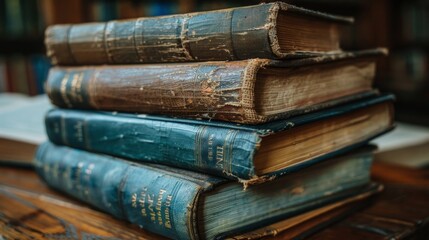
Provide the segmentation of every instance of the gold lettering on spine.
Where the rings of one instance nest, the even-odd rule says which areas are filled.
[[[81,72],[74,74],[71,83],[71,97],[74,103],[75,102],[80,102],[80,104],[83,100],[82,96],[81,95],[81,90],[82,82],[84,74]]]
[[[165,222],[164,226],[169,229],[171,229],[172,228],[170,216],[170,210],[171,202],[173,197],[172,195],[168,195],[166,199],[165,206],[166,207],[164,212]]]
[[[133,193],[131,197],[131,205],[133,208],[137,208],[137,194],[135,193]]]
[[[71,88],[70,92],[71,98],[73,102],[76,101],[77,97],[77,81],[79,77],[78,77],[79,75],[78,74],[74,74],[71,81]]]
[[[168,229],[172,229],[171,216],[171,204],[173,200],[173,195],[167,195],[167,190],[161,188],[156,196],[156,194],[147,194],[147,187],[144,187],[138,196],[137,192],[131,195],[131,206],[134,208],[141,207],[141,215],[144,217],[149,217],[150,221],[159,225],[161,225]]]
[[[84,75],[84,73],[80,73],[77,79],[76,84],[76,101],[80,102],[81,103],[83,102],[82,91],[82,83]]]
[[[75,172],[74,180],[75,184],[74,184],[76,188],[77,191],[80,192],[82,188],[80,181],[81,177],[82,168],[83,166],[83,162],[79,162],[77,166],[77,168]]]
[[[74,134],[75,138],[78,142],[84,142],[83,130],[84,122],[82,121],[77,121],[73,127],[75,130]]]
[[[156,221],[156,214],[154,208],[154,195],[152,195],[148,194],[147,197],[148,206],[150,218],[151,221],[155,223]]]
[[[67,107],[72,107],[72,105],[67,95],[67,83],[69,78],[69,74],[67,72],[61,82],[60,91],[62,98]]]
[[[144,187],[141,193],[140,194],[139,205],[141,208],[141,213],[143,217],[147,217],[148,216],[147,213],[145,204],[146,202],[146,197],[147,187]]]
[[[156,204],[156,211],[158,223],[159,225],[163,225],[162,213],[161,211],[163,195],[166,191],[167,190],[161,189],[159,192]]]
[[[208,158],[209,162],[212,162],[213,160],[213,144],[214,134],[210,134],[208,140]]]
[[[216,166],[220,166],[218,167],[223,168],[224,154],[224,147],[222,146],[217,146],[216,149]]]
[[[90,181],[91,175],[95,166],[95,164],[94,163],[90,163],[86,169],[85,168],[83,179],[86,186],[84,189],[84,195],[87,197],[89,197],[90,189]]]

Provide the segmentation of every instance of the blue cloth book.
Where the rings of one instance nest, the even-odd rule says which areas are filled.
[[[238,179],[245,184],[260,183],[342,153],[363,145],[371,139],[391,129],[393,125],[393,96],[385,95],[351,103],[304,115],[260,125],[243,125],[223,122],[190,120],[155,116],[57,109],[50,111],[46,117],[46,126],[48,137],[53,143],[138,161],[161,164]]]
[[[368,146],[331,160],[322,162],[298,172],[293,173],[263,184],[249,186],[246,190],[238,182],[161,165],[135,163],[109,156],[56,145],[46,142],[39,147],[36,156],[35,164],[37,172],[48,184],[116,217],[138,225],[147,230],[175,239],[211,239],[262,227],[292,216],[368,191],[373,148]]]

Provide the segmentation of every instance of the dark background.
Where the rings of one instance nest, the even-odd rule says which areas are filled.
[[[353,16],[356,20],[353,25],[345,27],[341,46],[345,50],[352,50],[377,47],[387,47],[390,51],[389,56],[379,61],[377,77],[375,83],[376,87],[385,92],[393,92],[397,97],[396,107],[398,120],[418,124],[429,125],[429,77],[428,73],[429,31],[429,1],[415,0],[292,0],[284,2],[311,9],[341,15]],[[51,24],[102,21],[150,16],[154,16],[197,11],[219,9],[260,3],[260,1],[243,0],[235,1],[180,0],[148,1],[124,0],[74,0],[70,1],[60,0],[0,0],[0,92],[18,92],[30,95],[35,95],[43,93],[43,84],[50,66],[48,60],[44,57],[43,34],[45,28]]]

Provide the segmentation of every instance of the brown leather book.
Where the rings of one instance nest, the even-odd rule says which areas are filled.
[[[157,114],[196,118],[214,119],[249,124],[255,124],[289,117],[295,115],[327,107],[350,100],[373,94],[372,85],[375,73],[377,55],[386,54],[386,49],[373,49],[356,52],[348,52],[311,58],[282,61],[263,59],[255,59],[227,62],[218,62],[130,65],[70,67],[55,67],[51,69],[47,83],[47,93],[55,105],[68,108],[94,109]]]
[[[171,62],[227,60],[239,60],[253,58],[261,58],[278,59],[290,57],[318,55],[322,52],[339,52],[340,26],[345,23],[351,23],[353,19],[316,12],[279,2],[236,8],[205,12],[126,20],[97,23],[54,25],[46,30],[46,39],[47,54],[54,64],[103,64]]]

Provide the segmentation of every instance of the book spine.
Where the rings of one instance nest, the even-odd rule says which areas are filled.
[[[45,33],[45,41],[48,55],[54,64],[98,64],[109,63],[114,64],[127,63],[169,62],[192,61],[228,60],[256,58],[276,58],[272,51],[271,40],[274,31],[277,12],[280,6],[276,3],[255,5],[254,6],[188,14],[175,15],[162,17],[142,18],[131,20],[71,25],[56,25],[47,29]]]
[[[47,142],[40,146],[36,154],[35,162],[36,170],[48,185],[73,196],[118,218],[126,220],[152,232],[174,239],[195,239],[193,222],[196,200],[202,187],[194,182],[180,178],[157,169],[141,165],[137,166],[109,156],[95,154],[65,147],[60,147]]]
[[[250,60],[248,61],[195,63],[169,65],[168,67],[160,64],[156,65],[128,65],[104,67],[56,67],[51,69],[47,81],[47,93],[55,105],[66,108],[98,109],[129,112],[152,113],[195,118],[205,118],[244,123],[258,121],[255,114],[248,114],[254,112],[253,91],[257,69],[264,64],[266,60]]]
[[[102,153],[134,160],[162,164],[224,176],[234,177],[244,179],[251,179],[255,176],[253,158],[261,140],[258,134],[250,131],[220,127],[172,122],[152,119],[124,117],[106,114],[71,110],[55,109],[48,112],[46,119],[46,128],[49,139],[56,144]]]

